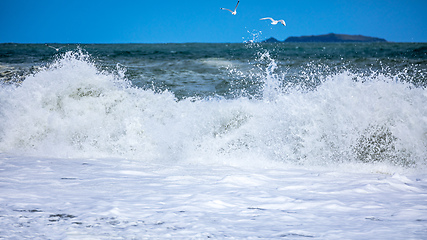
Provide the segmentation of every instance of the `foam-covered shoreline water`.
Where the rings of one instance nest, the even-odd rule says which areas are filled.
[[[267,64],[259,67],[262,71],[252,76],[260,83],[261,91],[259,97],[252,98],[245,95],[228,98],[217,97],[207,98],[186,98],[178,101],[172,92],[135,88],[125,76],[123,66],[111,71],[100,70],[88,54],[78,50],[66,52],[54,62],[33,75],[29,76],[18,86],[4,86],[0,93],[2,123],[0,134],[0,151],[14,154],[28,154],[37,156],[78,158],[85,157],[116,157],[138,159],[145,161],[168,161],[223,162],[230,164],[268,161],[310,165],[331,166],[341,163],[382,163],[413,168],[425,168],[427,155],[426,90],[401,81],[395,76],[373,73],[369,76],[343,71],[320,77],[322,81],[313,89],[309,90],[286,82],[278,71],[276,62],[267,51],[261,53],[256,61]],[[309,74],[306,81],[315,81],[317,76]],[[239,74],[231,69],[230,74]]]
[[[8,157],[0,154],[0,194],[0,236],[9,239],[19,238],[44,239],[200,239],[274,239],[281,238],[298,239],[302,238],[319,239],[423,239],[427,236],[426,227],[426,193],[427,179],[426,174],[393,174],[353,172],[338,170],[306,169],[294,166],[256,167],[234,167],[222,165],[143,163],[138,160],[110,159],[63,159],[32,157]]]

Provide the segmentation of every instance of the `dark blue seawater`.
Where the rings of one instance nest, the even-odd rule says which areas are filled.
[[[284,83],[309,87],[317,86],[325,77],[338,72],[349,71],[360,75],[385,74],[421,87],[426,87],[427,61],[427,43],[290,43],[268,44],[253,43],[247,44],[210,44],[190,43],[188,44],[72,44],[50,44],[60,50],[58,51],[43,44],[0,44],[0,76],[2,81],[21,80],[28,74],[36,73],[39,67],[47,65],[56,59],[61,57],[61,53],[80,49],[90,55],[92,61],[101,69],[113,71],[119,65],[125,68],[125,76],[136,86],[143,88],[155,88],[163,90],[170,90],[179,98],[194,96],[211,96],[216,95],[232,97],[237,93],[245,92],[248,96],[259,96],[262,83],[262,76],[273,59],[277,66],[274,72],[281,75],[280,81]]]
[[[274,161],[313,165],[332,165],[351,162],[367,163],[383,163],[407,167],[424,168],[427,162],[427,43],[346,43],[212,44],[190,43],[184,44],[53,44],[0,44],[0,152],[16,154],[68,157],[116,157],[135,158],[148,161],[205,161],[222,162],[245,161]]]

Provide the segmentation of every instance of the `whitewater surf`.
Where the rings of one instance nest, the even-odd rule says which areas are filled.
[[[0,98],[0,238],[81,239],[164,239],[242,238],[387,239],[397,238],[422,239],[426,237],[427,185],[427,121],[426,64],[423,46],[407,44],[330,45],[198,44],[132,45],[111,45],[66,46],[58,53],[48,53],[52,49],[37,45],[2,46],[3,53]]]

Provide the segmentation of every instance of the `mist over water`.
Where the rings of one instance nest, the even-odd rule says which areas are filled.
[[[4,66],[15,69],[14,79],[5,79],[0,92],[0,151],[5,153],[67,158],[91,157],[100,158],[115,157],[137,159],[143,161],[214,163],[235,165],[283,163],[311,166],[336,166],[342,164],[382,164],[404,168],[425,169],[427,161],[427,127],[426,56],[421,45],[406,51],[406,45],[401,46],[400,55],[392,59],[393,47],[381,45],[360,45],[314,46],[246,44],[232,45],[219,44],[207,45],[187,45],[138,46],[140,45],[114,46],[107,51],[103,45],[69,49],[47,60],[37,61],[38,67],[33,73],[18,75],[29,63]],[[308,52],[300,48],[311,48]]]

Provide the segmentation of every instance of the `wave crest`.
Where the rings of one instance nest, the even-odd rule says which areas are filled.
[[[310,91],[281,83],[283,76],[275,73],[275,63],[271,60],[262,76],[264,83],[263,98],[238,97],[231,99],[216,98],[204,99],[184,99],[177,101],[174,95],[168,91],[160,92],[133,87],[125,77],[124,69],[119,66],[113,71],[100,70],[88,54],[79,50],[67,52],[47,67],[28,77],[18,86],[5,86],[0,90],[1,114],[0,148],[2,152],[29,154],[53,157],[115,157],[136,158],[145,161],[181,161],[243,163],[266,161],[311,165],[334,165],[345,162],[384,163],[406,167],[426,167],[427,158],[427,94],[425,90],[383,75],[374,74],[369,77],[345,71],[325,76],[323,81]]]

